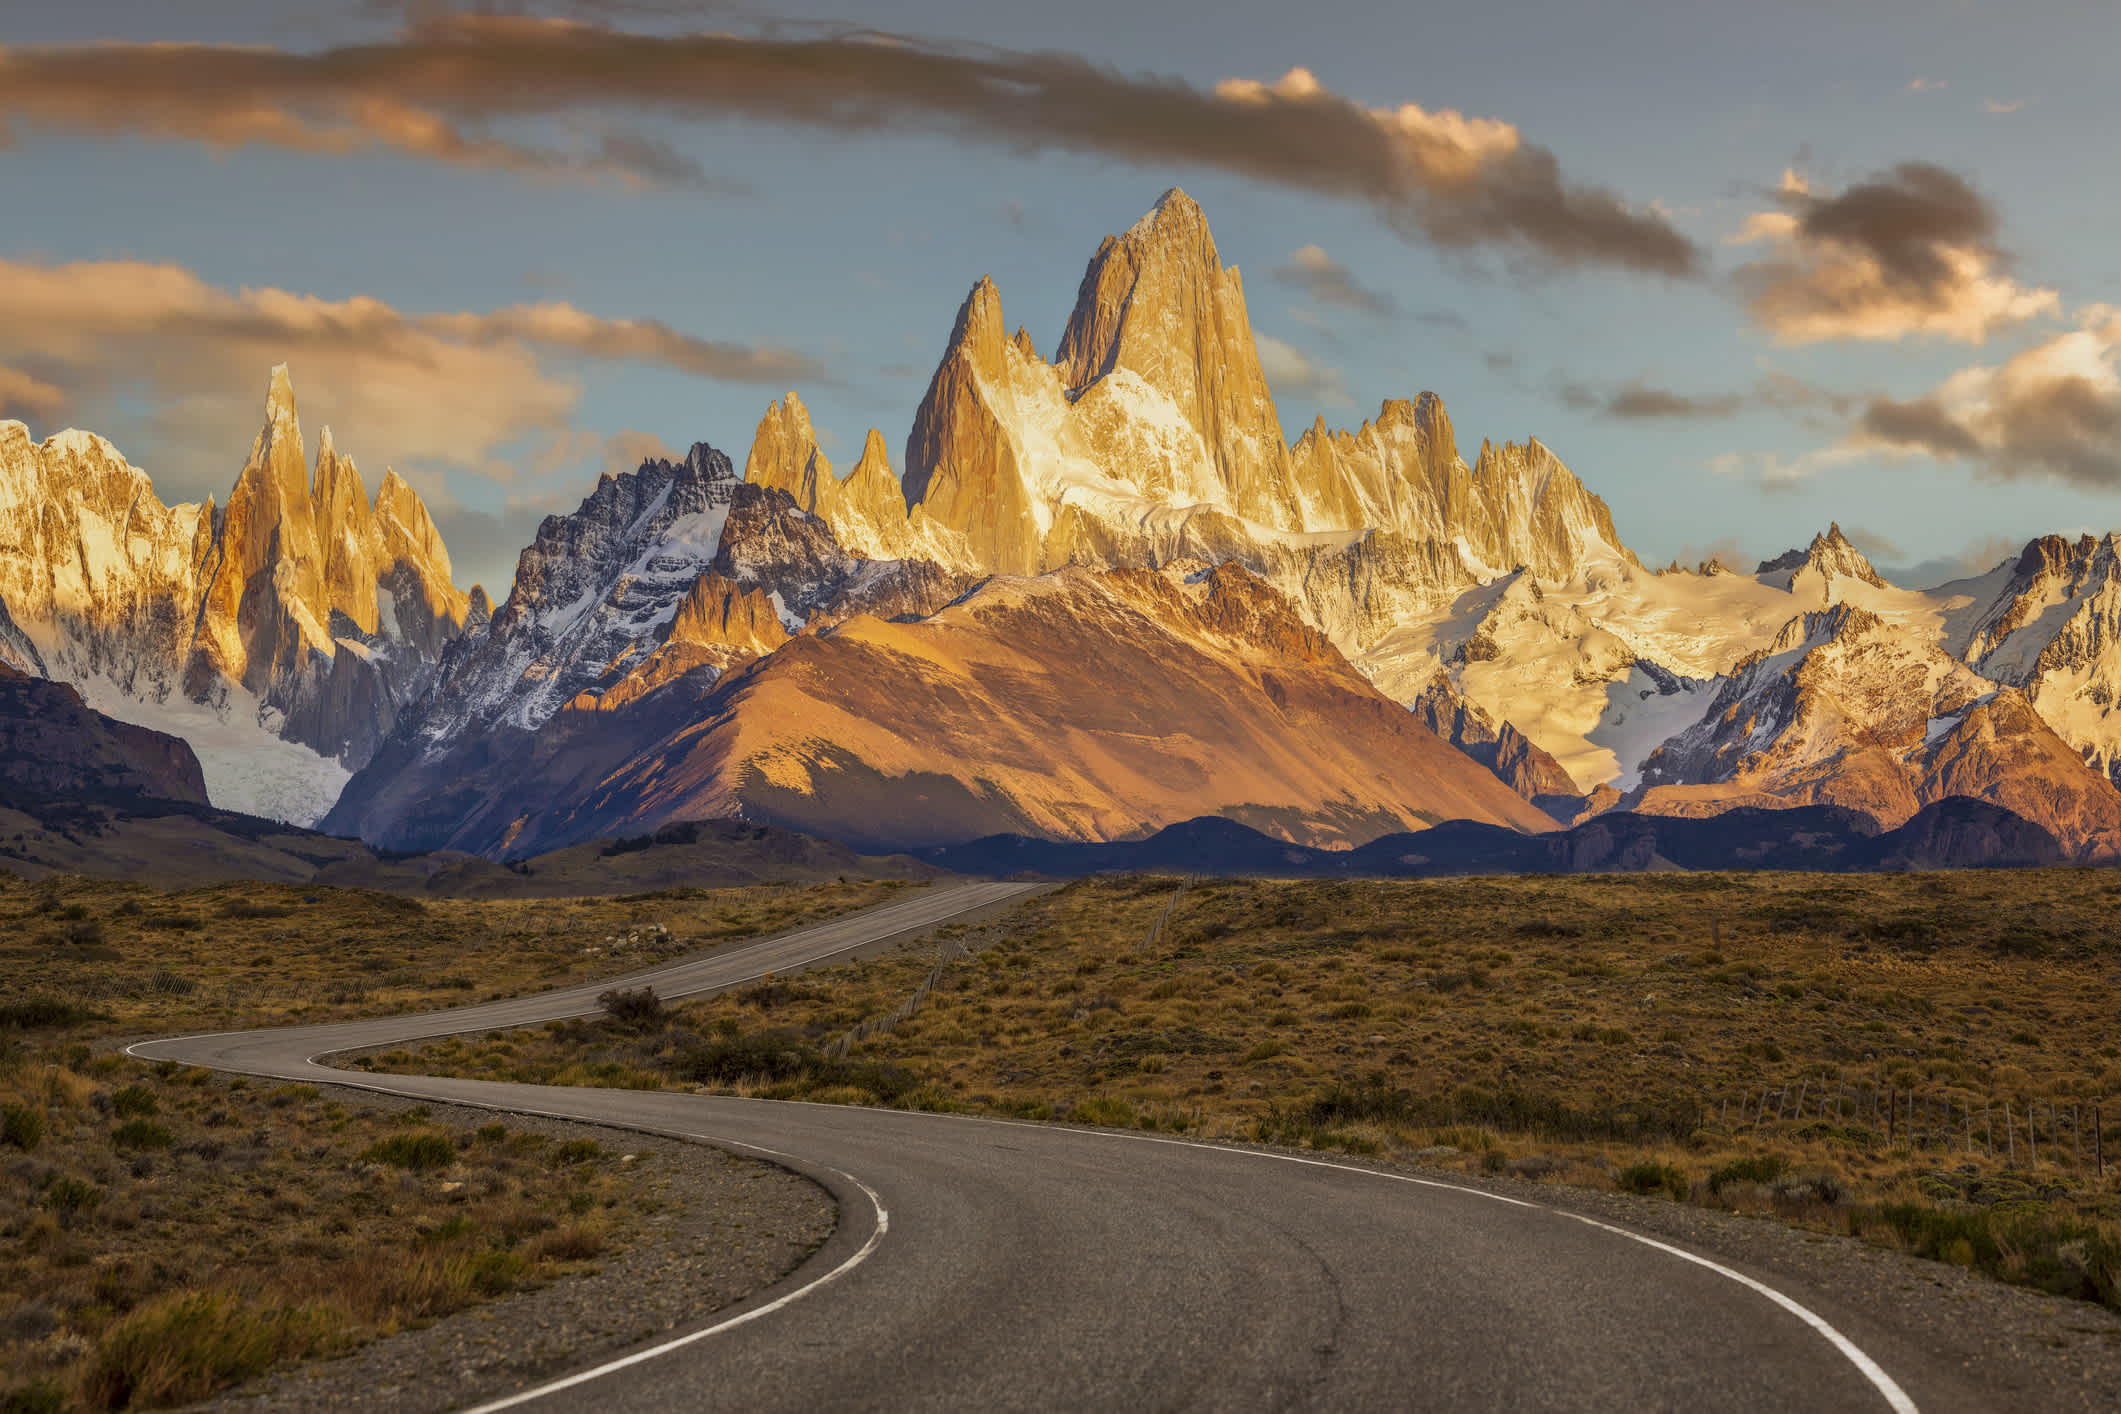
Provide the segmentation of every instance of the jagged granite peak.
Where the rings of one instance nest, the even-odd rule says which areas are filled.
[[[1218,494],[1208,498],[1247,519],[1284,531],[1306,529],[1288,473],[1287,448],[1253,339],[1239,270],[1223,267],[1205,215],[1193,198],[1173,187],[1126,234],[1107,237],[1087,267],[1054,361],[1071,399],[1082,400],[1094,385],[1124,370],[1172,404],[1207,449]]]
[[[959,534],[976,565],[1008,573],[1036,573],[1042,566],[1045,527],[1020,463],[1010,425],[1018,421],[1008,357],[1024,358],[1006,342],[998,292],[991,278],[983,275],[961,305],[946,349],[916,415],[906,446],[904,495],[908,505],[920,507],[926,519]]]
[[[307,653],[331,654],[330,604],[323,587],[323,560],[291,376],[285,363],[272,369],[264,422],[218,522],[207,566],[192,657],[186,669],[186,690],[196,699],[214,693],[217,680],[235,683],[262,700],[276,679],[302,670]]]
[[[746,481],[787,491],[805,512],[826,513],[838,482],[830,460],[819,447],[809,413],[796,392],[791,390],[782,398],[771,403],[756,430],[743,475]]]
[[[313,472],[306,468],[292,376],[283,364],[271,372],[261,427],[226,505],[163,507],[146,477],[100,437],[69,430],[36,447],[19,424],[0,424],[0,656],[37,673],[76,685],[92,708],[191,740],[217,805],[308,823],[326,809],[346,775],[390,728],[400,705],[422,691],[434,661],[464,622],[468,603],[449,581],[449,559],[429,514],[413,490],[391,476],[371,504],[356,466],[325,432]]]
[[[1762,564],[1758,573],[1766,577],[1766,581],[1799,597],[1826,605],[1841,597],[1853,583],[1880,589],[1890,588],[1863,553],[1845,537],[1837,523],[1831,523],[1827,531],[1817,534],[1803,552],[1794,551]]]

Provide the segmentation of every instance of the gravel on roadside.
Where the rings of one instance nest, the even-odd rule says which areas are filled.
[[[556,1120],[508,1114],[509,1128],[544,1133],[556,1139],[595,1138],[609,1150],[636,1156],[638,1190],[662,1206],[615,1233],[591,1272],[564,1277],[536,1290],[483,1304],[372,1342],[344,1355],[275,1371],[220,1396],[200,1408],[255,1414],[306,1414],[313,1410],[441,1411],[492,1399],[633,1347],[735,1303],[781,1279],[826,1241],[837,1225],[837,1206],[818,1185],[781,1167],[699,1144]],[[490,1111],[428,1103],[435,1122],[470,1128],[496,1118]],[[357,1102],[382,1108],[410,1108],[411,1101],[363,1093]]]

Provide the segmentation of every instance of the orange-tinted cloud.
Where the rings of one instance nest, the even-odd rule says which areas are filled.
[[[335,420],[349,435],[344,446],[366,461],[455,465],[505,479],[511,468],[493,458],[524,432],[565,428],[579,396],[563,365],[578,358],[649,363],[702,377],[777,385],[820,372],[810,360],[782,351],[695,339],[655,321],[605,319],[557,302],[480,313],[413,314],[368,297],[330,300],[269,288],[222,290],[180,266],[123,261],[52,265],[0,260],[0,402],[15,401],[42,420],[107,410],[117,389],[144,390],[161,411],[154,421],[160,445],[140,452],[229,456],[255,431],[260,380],[272,363],[290,362],[300,374],[306,421]],[[34,356],[43,380],[8,382],[6,362]]]
[[[1786,173],[1777,197],[1780,209],[1752,215],[1733,241],[1767,246],[1767,258],[1741,266],[1733,276],[1755,321],[1785,343],[1807,343],[1833,339],[1896,340],[1912,335],[1929,335],[1979,344],[1996,330],[2059,311],[2059,297],[2052,289],[2026,288],[1998,271],[2006,259],[1996,242],[1998,222],[1992,206],[1958,175],[1927,163],[1905,163],[1832,196],[1819,195],[1795,172]]]
[[[1975,463],[1987,475],[2004,478],[2049,477],[2089,488],[2112,489],[2121,485],[2121,309],[2093,305],[2078,313],[2078,328],[2019,353],[2000,365],[1961,370],[1924,396],[1909,400],[1873,399],[1865,408],[1853,440],[1859,445]]]
[[[569,117],[602,123],[613,111],[680,120],[740,119],[865,133],[890,129],[936,132],[967,142],[1095,153],[1152,166],[1196,164],[1299,190],[1371,202],[1402,234],[1452,248],[1496,247],[1560,266],[1601,265],[1682,277],[1699,272],[1699,251],[1660,214],[1564,177],[1554,156],[1508,123],[1408,105],[1374,109],[1333,93],[1300,68],[1271,83],[1230,79],[1207,91],[1173,78],[1123,74],[1076,55],[957,48],[861,30],[801,37],[636,33],[572,21],[500,15],[450,15],[415,21],[390,40],[304,53],[253,47],[142,44],[0,49],[0,122],[75,132],[119,133],[230,146],[259,143],[330,153],[379,148],[438,160],[546,174],[615,173],[638,182],[707,179],[673,148],[638,133],[605,131],[594,145],[564,150],[528,145],[491,129],[506,119]]]

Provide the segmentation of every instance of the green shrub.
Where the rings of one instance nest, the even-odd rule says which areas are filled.
[[[1778,1155],[1763,1155],[1735,1160],[1714,1170],[1708,1178],[1708,1186],[1712,1194],[1719,1194],[1725,1185],[1736,1182],[1771,1184],[1782,1175],[1786,1167],[1786,1161]]]
[[[446,1168],[455,1162],[456,1150],[448,1136],[437,1131],[428,1131],[393,1135],[373,1145],[361,1155],[365,1161],[387,1164],[417,1172]]]
[[[1640,1194],[1648,1194],[1663,1190],[1676,1200],[1683,1200],[1689,1193],[1689,1183],[1684,1171],[1676,1167],[1645,1160],[1624,1167],[1615,1174],[1616,1185],[1623,1191]]]
[[[1077,1102],[1073,1107],[1069,1117],[1076,1122],[1093,1125],[1119,1127],[1132,1127],[1136,1117],[1132,1106],[1117,1098],[1100,1096]]]
[[[42,1140],[46,1129],[44,1116],[40,1110],[10,1104],[0,1107],[0,1143],[26,1151],[34,1150]]]
[[[604,1152],[597,1141],[589,1139],[577,1139],[561,1143],[552,1151],[552,1162],[557,1165],[565,1165],[593,1161],[603,1157]]]
[[[68,1175],[56,1178],[46,1187],[41,1204],[56,1214],[63,1225],[69,1224],[76,1215],[92,1211],[100,1204],[104,1196],[103,1190],[85,1180]]]
[[[89,1022],[109,1019],[102,1014],[66,1001],[48,997],[32,997],[21,1000],[0,1004],[0,1029],[16,1029],[20,1030],[75,1026]]]
[[[173,1135],[167,1128],[145,1118],[136,1118],[127,1121],[112,1132],[112,1140],[119,1148],[136,1149],[159,1149],[171,1147]]]
[[[151,1116],[157,1113],[158,1105],[153,1092],[144,1086],[135,1084],[121,1088],[111,1096],[113,1112],[120,1117]]]
[[[596,998],[609,1023],[625,1029],[647,1030],[659,1025],[665,1016],[663,1003],[652,986],[629,990],[609,989]]]

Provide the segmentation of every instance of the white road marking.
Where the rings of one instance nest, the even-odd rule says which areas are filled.
[[[876,1221],[871,1234],[861,1247],[831,1271],[770,1302],[729,1319],[583,1371],[469,1409],[464,1414],[489,1414],[527,1404],[672,1352],[719,1333],[767,1316],[838,1280],[866,1260],[877,1250],[889,1226],[889,1215],[878,1194],[859,1179],[838,1169],[827,1169],[860,1189],[871,1203]],[[800,1164],[796,1157],[747,1143],[733,1145]],[[720,1145],[735,1143],[701,1133],[682,1136]]]

